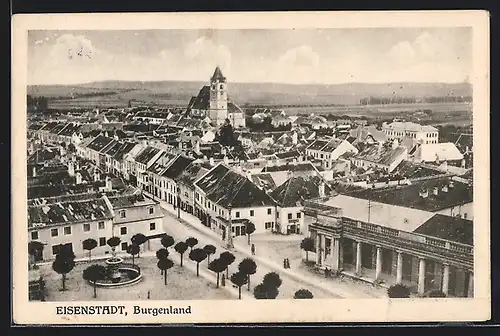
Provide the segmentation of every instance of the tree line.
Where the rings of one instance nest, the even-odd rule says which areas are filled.
[[[48,108],[48,98],[44,96],[40,96],[36,97],[35,96],[27,95],[27,108],[28,112],[42,111],[46,111]]]
[[[447,95],[445,96],[435,96],[419,98],[412,96],[407,97],[401,96],[384,97],[380,97],[372,96],[363,98],[359,100],[359,105],[372,105],[395,104],[399,104],[422,103],[441,103],[464,102],[472,102],[472,96],[451,96]]]

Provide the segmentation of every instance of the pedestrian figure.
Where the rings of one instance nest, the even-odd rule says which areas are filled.
[[[286,257],[285,259],[284,257],[283,264],[283,266],[286,270],[287,266]]]
[[[288,258],[286,258],[286,268],[289,269],[290,267],[290,262]]]
[[[330,275],[330,271],[326,266],[324,273],[325,271],[325,278],[328,278]]]
[[[255,255],[255,245],[253,244],[252,243],[251,250],[252,255]]]
[[[147,298],[148,299],[150,299],[150,292],[148,289]]]
[[[225,287],[225,274],[222,274],[221,282],[221,286],[224,287]]]

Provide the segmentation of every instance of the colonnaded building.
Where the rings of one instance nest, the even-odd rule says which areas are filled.
[[[400,283],[408,286],[412,292],[422,295],[432,290],[439,290],[451,297],[473,297],[473,243],[472,186],[449,179],[435,181],[431,191],[419,185],[409,185],[384,188],[380,190],[368,190],[307,201],[304,208],[305,221],[308,225],[310,236],[315,242],[316,267],[331,269],[353,277],[360,278],[373,282],[382,282],[388,285]]]

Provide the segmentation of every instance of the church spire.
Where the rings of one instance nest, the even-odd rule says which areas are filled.
[[[217,66],[212,77],[211,76],[211,81],[219,81],[224,82],[226,81],[226,77],[224,77],[221,71],[219,66]]]

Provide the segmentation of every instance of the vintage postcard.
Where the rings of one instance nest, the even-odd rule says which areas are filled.
[[[384,322],[482,321],[490,319],[489,112],[489,15],[480,11],[407,12],[282,12],[18,15],[13,18],[13,220],[12,225],[13,321],[18,324],[237,323],[268,322]]]

